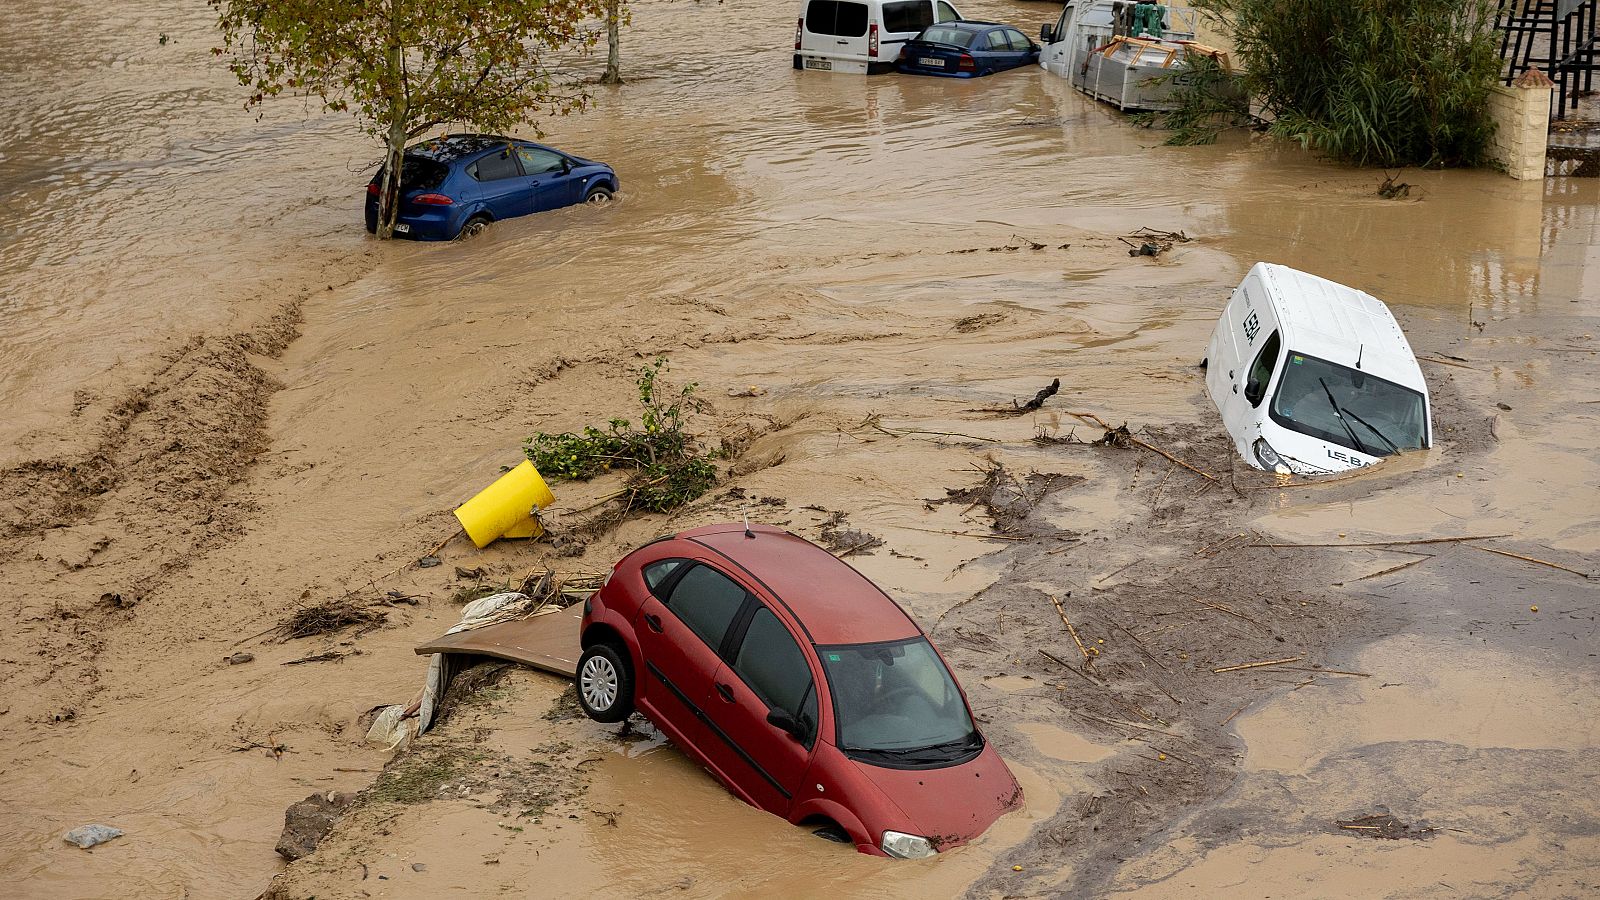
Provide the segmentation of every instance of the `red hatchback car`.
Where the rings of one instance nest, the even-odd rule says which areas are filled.
[[[624,558],[585,605],[578,675],[578,700],[591,719],[618,722],[637,709],[745,802],[797,823],[835,824],[864,853],[917,859],[972,840],[1022,800],[1019,784],[974,723],[964,694],[934,647],[909,615],[867,578],[828,552],[778,528],[729,524],[699,528],[653,541]]]

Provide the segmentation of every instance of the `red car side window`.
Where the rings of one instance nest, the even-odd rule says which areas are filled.
[[[641,573],[648,589],[658,597],[664,597],[664,589],[669,578],[686,560],[677,558],[656,561],[644,566]]]
[[[753,614],[733,662],[734,669],[770,709],[780,709],[789,713],[806,728],[807,738],[804,743],[809,747],[816,728],[816,700],[810,668],[801,649],[783,623],[767,607],[761,606]]]
[[[720,650],[729,626],[745,602],[747,591],[732,580],[706,565],[694,565],[679,578],[666,602],[667,607],[706,643],[714,651]]]

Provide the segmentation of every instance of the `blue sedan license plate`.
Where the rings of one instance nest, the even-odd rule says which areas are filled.
[[[394,227],[395,232],[400,233],[409,233],[410,229],[409,225],[404,223],[397,223]]]
[[[938,67],[942,68],[945,64],[944,60],[933,58],[921,57],[918,61],[920,65],[931,67]]]

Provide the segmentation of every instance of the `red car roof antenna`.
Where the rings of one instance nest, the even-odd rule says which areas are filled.
[[[746,507],[743,511],[744,521],[744,538],[754,539],[756,535],[751,528],[748,517],[748,510]]]

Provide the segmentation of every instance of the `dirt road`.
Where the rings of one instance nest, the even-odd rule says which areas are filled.
[[[439,730],[473,765],[429,770],[448,798],[364,810],[319,854],[278,881],[288,896],[487,894],[542,882],[590,895],[831,893],[1027,895],[1590,895],[1600,851],[1593,754],[1597,692],[1594,580],[1457,543],[1386,549],[1252,547],[1501,535],[1478,545],[1600,571],[1596,374],[1600,189],[1580,179],[1522,185],[1487,172],[1409,173],[1410,199],[1378,199],[1378,173],[1325,166],[1292,148],[1238,137],[1209,148],[1169,149],[1034,70],[968,82],[816,76],[788,69],[788,6],[640,3],[625,51],[633,83],[599,93],[589,113],[548,124],[550,141],[619,168],[621,203],[505,223],[463,244],[377,246],[358,227],[361,168],[374,154],[342,124],[282,104],[258,124],[212,61],[205,12],[180,3],[0,10],[0,111],[18,125],[3,138],[0,280],[0,568],[11,591],[0,636],[0,875],[32,896],[255,896],[285,869],[273,851],[285,806],[315,791],[366,787],[390,757],[359,742],[362,712],[411,697],[423,672],[410,647],[456,621],[454,565],[483,566],[501,583],[544,562],[546,545],[446,546],[438,569],[408,564],[455,529],[448,510],[517,459],[523,438],[626,414],[634,370],[660,353],[712,400],[707,435],[759,432],[719,491],[678,516],[630,522],[558,566],[596,570],[660,531],[744,513],[814,536],[833,511],[886,543],[850,559],[933,629],[1029,800],[974,846],[924,864],[894,865],[855,855],[739,805],[669,746],[547,713],[560,685],[517,673]],[[1194,367],[1223,296],[1255,259],[1287,263],[1369,290],[1391,302],[1424,362],[1438,408],[1438,447],[1350,481],[1281,491],[1233,461]],[[386,628],[284,644],[259,636],[298,604],[371,583],[426,598],[388,608]],[[985,504],[939,502],[980,483],[992,459],[1029,486],[999,540]],[[1035,439],[1101,436],[1066,411],[1093,411],[1218,477],[1213,483],[1148,452]],[[1158,260],[1130,259],[1116,237],[1144,225],[1195,236]],[[1036,651],[1079,663],[1050,595],[1102,650],[1090,680]],[[1383,807],[1423,837],[1383,841],[1340,826]],[[87,854],[59,841],[62,831],[96,820],[128,834]],[[991,1],[963,11],[1024,25],[1048,15],[1038,6]],[[1036,414],[990,414],[1057,377],[1063,390]],[[567,510],[606,492],[597,483],[556,488]],[[1296,656],[1304,665],[1213,673],[1232,664]],[[338,662],[279,665],[327,650],[350,654]]]

